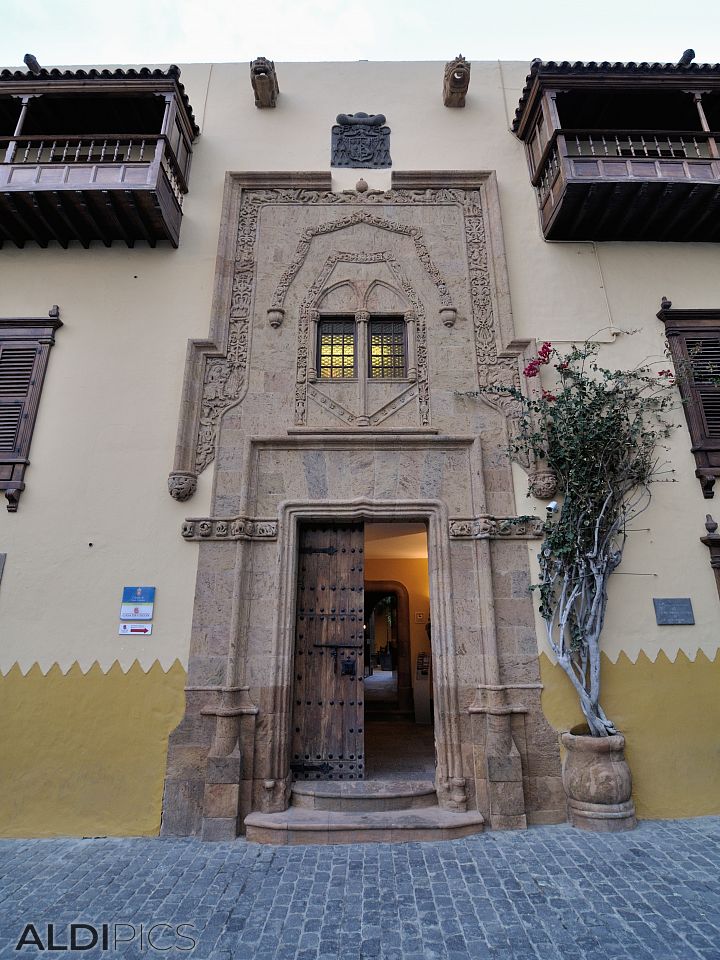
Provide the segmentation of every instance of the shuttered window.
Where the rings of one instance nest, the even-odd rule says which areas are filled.
[[[688,400],[696,405],[701,420],[704,436],[709,439],[720,440],[720,334],[716,336],[685,336],[684,341],[684,350],[688,365],[688,385],[691,395]],[[693,438],[695,444],[699,439]]]
[[[31,392],[31,388],[34,384],[34,374],[38,358],[38,347],[34,345],[14,345],[0,342],[0,453],[18,455],[22,441],[22,427],[27,424],[32,412],[28,409]]]
[[[54,342],[54,332],[61,324],[58,309],[54,307],[47,318],[0,319],[0,491],[4,491],[10,513],[16,511],[21,492],[25,487],[25,473],[29,460],[30,447],[50,350]]]

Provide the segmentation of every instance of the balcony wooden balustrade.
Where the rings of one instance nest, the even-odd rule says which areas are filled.
[[[186,177],[164,135],[142,135],[115,137],[105,134],[93,136],[31,137],[0,137],[0,242],[11,241],[20,246],[30,239],[45,247],[53,240],[65,247],[74,240],[86,247],[95,239],[109,246],[117,239],[131,246],[140,238],[152,246],[162,239],[177,247],[182,215],[182,200],[187,188]]]
[[[141,240],[154,247],[159,241],[178,246],[184,195],[187,191],[193,140],[199,132],[175,66],[168,70],[44,71],[38,76],[0,71],[0,203],[0,246],[9,242],[21,247],[31,240],[43,247],[55,242],[64,247],[76,242],[86,247],[97,240],[108,246],[119,240],[130,246]]]
[[[718,65],[700,64],[540,62],[534,60],[511,127],[525,145],[532,183],[536,193],[542,231],[547,240],[583,240],[720,241],[720,133],[720,69]]]
[[[569,130],[555,130],[543,151],[532,181],[537,193],[543,231],[548,240],[677,240],[716,241],[720,239],[718,208],[720,201],[720,162],[715,134],[702,132],[601,130]]]

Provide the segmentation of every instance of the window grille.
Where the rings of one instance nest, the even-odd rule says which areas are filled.
[[[406,377],[405,321],[392,320],[371,320],[369,324],[369,376],[374,379],[400,379]]]
[[[355,367],[356,343],[355,320],[326,320],[319,323],[318,332],[318,370],[320,379],[341,379],[354,378],[356,374]]]

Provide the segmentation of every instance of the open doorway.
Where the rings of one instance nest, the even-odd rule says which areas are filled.
[[[424,523],[378,523],[364,524],[365,570],[365,618],[364,694],[366,778],[373,779],[434,780],[435,754],[433,729],[430,607],[428,565],[427,530]]]

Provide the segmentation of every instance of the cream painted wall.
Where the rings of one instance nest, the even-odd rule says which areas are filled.
[[[705,244],[629,244],[545,243],[541,236],[522,145],[507,130],[529,65],[517,63],[474,63],[466,109],[450,111],[441,102],[443,63],[277,64],[281,93],[276,110],[255,109],[246,64],[183,66],[181,74],[203,132],[196,145],[179,249],[50,249],[4,247],[0,252],[0,312],[4,316],[39,315],[58,302],[64,323],[52,352],[19,512],[0,512],[0,551],[8,554],[0,595],[0,668],[60,665],[65,670],[76,660],[85,670],[96,660],[106,670],[116,658],[126,669],[136,657],[146,670],[157,658],[167,670],[176,657],[186,664],[198,548],[179,539],[181,519],[209,512],[211,471],[205,471],[194,499],[185,505],[170,500],[164,484],[172,463],[187,338],[207,336],[224,176],[226,170],[329,170],[330,128],[338,112],[384,112],[389,122],[394,169],[497,170],[516,335],[556,341],[595,334],[612,341],[607,327],[640,329],[635,336],[620,335],[607,348],[609,363],[622,366],[663,351],[662,327],[654,316],[663,293],[681,307],[720,306],[720,246]],[[705,548],[698,542],[707,508],[696,480],[684,425],[671,444],[678,483],[657,488],[654,505],[638,525],[652,528],[634,535],[615,583],[605,645],[612,659],[624,649],[633,659],[642,648],[652,660],[659,650],[712,653],[718,646],[717,596]],[[146,583],[158,587],[154,634],[145,641],[116,636],[121,587]],[[696,627],[655,627],[651,596],[692,596]],[[362,173],[373,188],[388,185],[388,172],[335,171],[337,189],[349,188]],[[518,510],[531,512],[525,501],[525,477],[517,471]]]

